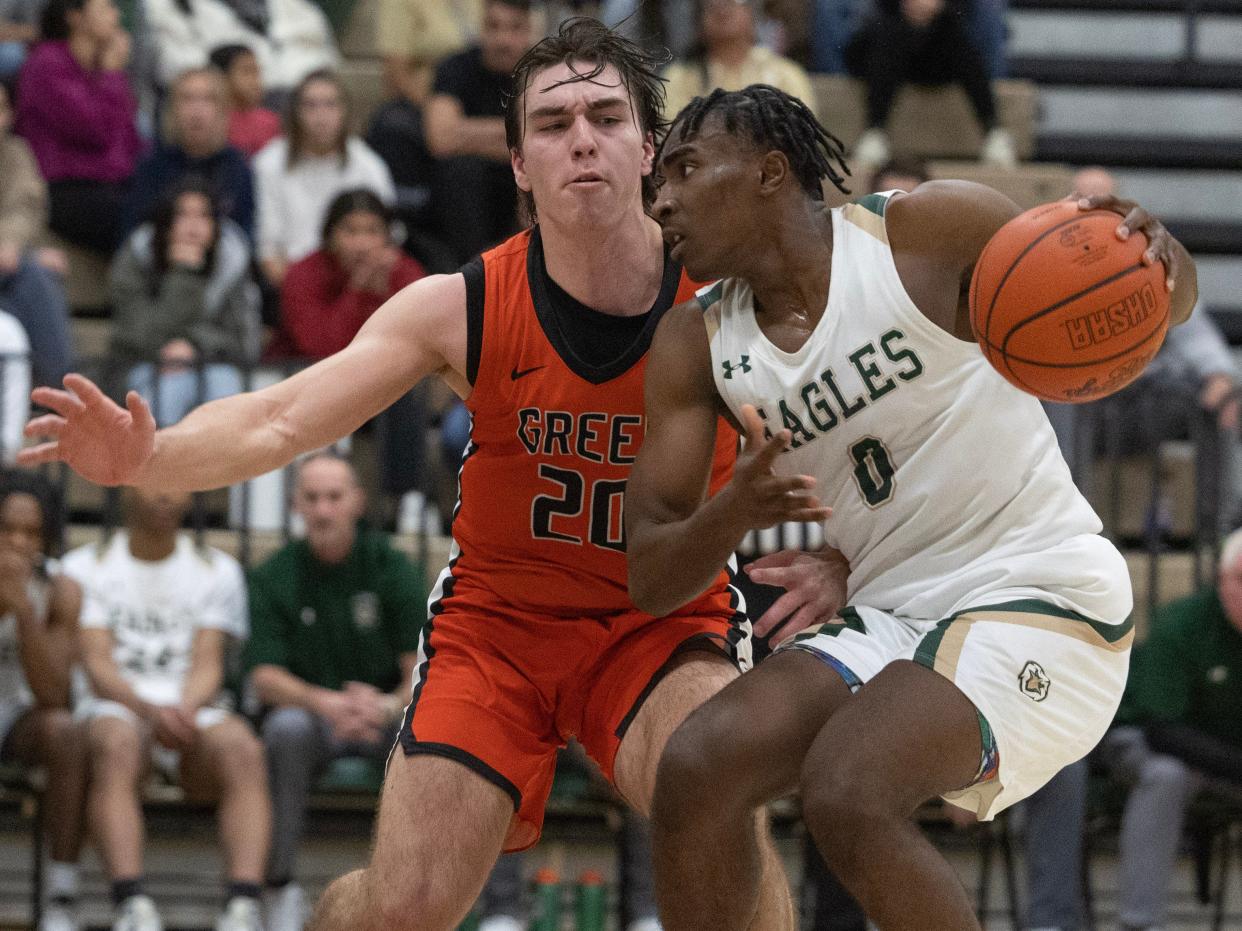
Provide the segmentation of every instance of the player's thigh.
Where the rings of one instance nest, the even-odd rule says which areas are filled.
[[[514,803],[509,794],[467,766],[446,757],[432,754],[405,755],[399,748],[391,755],[380,802],[372,857],[366,882],[373,894],[383,899],[379,906],[384,914],[410,914],[413,927],[419,913],[441,914],[460,903],[466,908],[477,898],[499,854],[514,813]]]
[[[792,652],[775,655],[750,672],[740,676],[720,659],[708,659],[709,654],[689,654],[653,693],[623,741],[616,769],[618,786],[629,799],[640,799],[649,807],[658,768],[664,761],[663,779],[692,784],[727,781],[744,787],[747,803],[759,804],[795,788],[803,755],[830,714],[849,697],[849,689],[835,670],[806,653]]]
[[[88,716],[85,725],[93,779],[108,776],[128,777],[138,780],[150,770],[150,753],[151,739],[148,728],[132,714],[102,712]]]
[[[199,714],[199,728],[197,740],[181,754],[179,766],[179,781],[187,796],[195,800],[216,799],[226,787],[252,782],[266,787],[267,773],[263,747],[250,725],[239,716],[216,709],[203,709]],[[209,717],[205,712],[213,712]]]
[[[927,799],[969,786],[978,775],[983,751],[979,715],[974,705],[952,681],[915,662],[900,660],[890,664],[864,685],[829,718],[815,738],[803,764],[801,788],[809,816],[814,806],[879,806],[885,811],[908,815]]]

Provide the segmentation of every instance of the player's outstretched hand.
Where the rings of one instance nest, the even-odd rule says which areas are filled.
[[[787,550],[761,557],[746,565],[745,570],[749,578],[756,583],[784,588],[785,592],[753,623],[754,634],[763,637],[771,635],[771,643],[776,644],[813,625],[830,622],[844,604],[847,596],[848,563],[839,551],[827,547],[817,552]]]
[[[125,409],[113,402],[90,380],[78,374],[68,374],[64,380],[65,390],[41,387],[32,392],[32,401],[54,412],[32,419],[25,427],[25,436],[32,438],[52,438],[47,442],[21,450],[16,458],[19,464],[26,466],[62,460],[85,478],[100,485],[118,485],[133,482],[152,454],[156,425],[148,405],[135,391],[128,392]]]
[[[1166,273],[1166,287],[1169,292],[1173,291],[1181,271],[1181,259],[1178,251],[1173,248],[1174,239],[1162,222],[1150,214],[1135,201],[1119,198],[1114,195],[1097,195],[1087,196],[1071,195],[1071,199],[1076,199],[1080,210],[1105,209],[1119,214],[1124,218],[1117,228],[1118,239],[1125,240],[1135,231],[1143,232],[1148,241],[1148,246],[1143,255],[1144,264],[1151,266],[1158,261],[1163,262]]]
[[[826,520],[832,508],[823,507],[812,491],[816,480],[809,475],[777,476],[774,469],[776,459],[789,443],[792,436],[787,429],[765,439],[763,422],[753,405],[744,405],[741,411],[746,437],[745,445],[738,458],[730,484],[733,497],[733,506],[748,528],[763,529],[792,521],[812,522]]]

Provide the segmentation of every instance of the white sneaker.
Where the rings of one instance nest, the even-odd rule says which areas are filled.
[[[868,129],[859,139],[855,146],[850,159],[852,168],[864,167],[869,168],[878,168],[890,160],[890,148],[888,138],[885,132],[879,129]]]
[[[478,931],[524,931],[526,925],[514,917],[507,915],[494,915],[483,918],[478,927]]]
[[[1012,136],[1007,130],[998,127],[991,130],[985,138],[980,154],[980,160],[989,165],[1002,168],[1014,168],[1017,164],[1017,156],[1014,142]]]
[[[38,931],[79,931],[80,927],[77,914],[76,903],[64,901],[50,901],[44,905],[41,918],[38,927]]]
[[[273,890],[269,890],[265,896],[266,904],[266,931],[301,931],[306,921],[306,907],[304,890],[299,884],[292,882]]]
[[[253,898],[242,896],[234,896],[227,904],[224,910],[217,919],[215,926],[215,931],[263,931],[263,923],[261,919],[259,902]]]
[[[118,907],[116,917],[113,924],[113,931],[163,931],[162,921],[152,899],[145,895],[134,895],[123,901]]]
[[[662,926],[657,918],[653,917],[649,917],[632,921],[627,927],[626,931],[662,931]]]

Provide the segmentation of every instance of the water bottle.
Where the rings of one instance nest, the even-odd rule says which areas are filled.
[[[589,870],[581,874],[576,888],[575,901],[575,931],[604,931],[607,917],[607,891],[601,875],[597,871]]]
[[[535,875],[535,889],[533,911],[529,931],[559,931],[561,920],[561,890],[557,873],[552,869],[542,868]]]

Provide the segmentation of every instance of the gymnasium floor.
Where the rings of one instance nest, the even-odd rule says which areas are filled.
[[[157,825],[148,847],[148,887],[160,907],[168,930],[212,928],[218,903],[218,862],[211,820],[197,816],[178,830],[169,824]],[[368,845],[356,826],[343,830],[340,825],[312,824],[299,866],[312,896],[335,875],[361,864]],[[13,822],[0,823],[0,928],[25,928],[28,900],[28,836]],[[614,865],[612,850],[604,843],[563,844],[553,841],[533,850],[527,865],[530,871],[554,860],[562,864],[561,874],[571,876],[586,868],[596,868],[612,876]],[[1166,931],[1206,931],[1210,926],[1210,912],[1194,903],[1193,882],[1188,862],[1183,861],[1173,879],[1173,910]],[[110,928],[106,883],[93,855],[88,853],[84,878],[83,916],[89,928]],[[1106,851],[1095,860],[1097,930],[1115,931],[1116,860]],[[1015,931],[1007,916],[1008,904],[1000,869],[996,868],[986,926],[991,931]],[[968,847],[953,843],[948,854],[970,889],[977,882],[977,855]],[[1242,931],[1242,867],[1234,863],[1226,928]],[[799,874],[798,843],[788,840],[781,843],[793,877]]]

